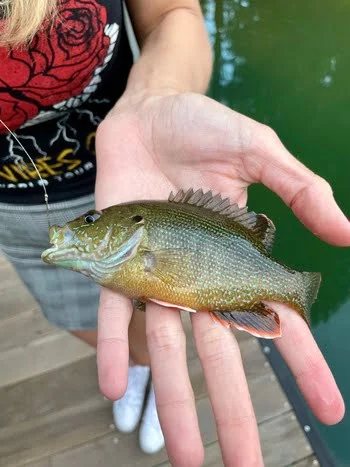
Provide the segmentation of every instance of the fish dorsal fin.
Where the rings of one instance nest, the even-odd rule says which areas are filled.
[[[180,189],[176,194],[170,193],[168,201],[172,203],[187,204],[204,208],[225,216],[237,222],[256,236],[264,246],[267,252],[270,253],[274,242],[275,227],[271,220],[262,214],[257,214],[251,210],[249,213],[247,207],[240,208],[236,203],[232,204],[228,198],[222,199],[220,193],[214,196],[211,191],[204,193],[202,189],[195,191],[192,188],[186,191]]]

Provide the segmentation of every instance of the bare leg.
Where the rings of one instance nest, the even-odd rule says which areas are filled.
[[[129,327],[129,341],[131,364],[150,366],[150,361],[147,346],[145,327],[145,313],[141,311],[134,311]],[[95,348],[97,347],[97,330],[78,330],[69,332],[85,342]]]
[[[150,359],[147,346],[146,333],[146,321],[145,312],[139,311],[134,311],[129,327],[129,350],[132,363],[139,365],[150,366]]]
[[[77,337],[86,343],[95,348],[97,348],[97,330],[78,330],[74,331],[70,331],[70,333]]]

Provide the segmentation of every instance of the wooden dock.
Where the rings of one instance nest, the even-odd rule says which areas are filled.
[[[5,260],[0,260],[0,466],[55,467],[129,467],[170,466],[165,450],[154,456],[143,455],[138,446],[137,433],[125,435],[115,431],[112,418],[111,405],[101,394],[97,383],[96,358],[93,350],[67,333],[53,328],[41,315],[36,304]],[[287,399],[255,338],[242,332],[237,333],[251,393],[258,420],[265,464],[268,467],[280,467],[287,466],[308,467],[319,465]],[[193,341],[188,331],[188,365],[195,394],[205,452],[204,466],[223,466],[217,439],[217,434],[201,369]]]

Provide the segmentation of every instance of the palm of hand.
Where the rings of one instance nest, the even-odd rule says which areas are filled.
[[[121,113],[107,118],[100,128],[97,143],[98,152],[103,153],[103,163],[99,165],[96,193],[98,204],[104,205],[130,199],[165,199],[171,190],[186,187],[209,189],[229,195],[232,200],[243,204],[246,200],[246,188],[251,181],[241,178],[251,176],[246,173],[240,173],[242,142],[237,139],[232,142],[231,148],[218,148],[217,141],[220,137],[219,131],[225,136],[227,116],[223,115],[215,128],[210,124],[211,114],[201,115],[202,96],[190,95],[196,105],[191,108],[191,103],[185,97],[184,102],[176,96],[161,99],[157,98],[134,112]],[[217,103],[208,99],[203,103],[211,105],[211,113],[217,113]],[[251,124],[256,123],[236,113],[238,125],[242,124],[241,119]],[[230,149],[230,162],[226,158]],[[236,161],[232,157],[236,151]]]
[[[271,130],[202,96],[191,94],[163,97],[154,96],[138,101],[139,105],[121,101],[99,128],[97,138],[98,170],[96,188],[96,203],[99,208],[125,201],[140,199],[166,199],[171,190],[190,187],[208,189],[218,192],[241,205],[246,203],[246,189],[250,183],[261,181],[280,195],[306,225],[324,239],[337,244],[350,244],[350,230],[333,199],[328,185],[291,156]],[[261,465],[261,457],[256,424],[238,348],[231,333],[223,328],[213,325],[208,315],[199,313],[192,317],[193,332],[206,379],[215,416],[224,460],[229,464],[245,461],[245,465]],[[146,314],[148,342],[159,414],[169,454],[175,465],[190,465],[183,460],[193,458],[193,465],[199,465],[202,451],[193,397],[186,366],[184,333],[178,313],[156,305],[149,305]],[[343,403],[332,376],[307,326],[296,314],[279,305],[274,305],[281,318],[283,337],[276,343],[295,376],[304,396],[315,413],[324,423],[335,423],[343,416]],[[128,359],[127,328],[131,313],[130,301],[109,291],[103,290],[99,315],[99,344],[98,355],[100,382],[103,392],[111,398],[119,398],[125,388]],[[225,387],[225,398],[219,395]],[[333,218],[330,223],[329,214],[331,210]],[[323,209],[326,203],[331,209]]]

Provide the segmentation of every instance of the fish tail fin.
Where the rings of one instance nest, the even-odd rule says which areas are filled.
[[[305,312],[306,316],[307,317],[303,316],[307,321],[309,323],[310,310],[312,305],[315,301],[317,297],[321,281],[321,274],[317,272],[301,272],[304,289],[304,294]]]

